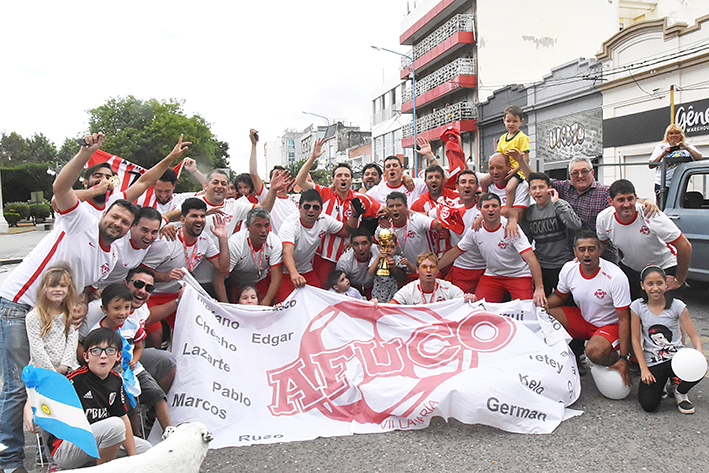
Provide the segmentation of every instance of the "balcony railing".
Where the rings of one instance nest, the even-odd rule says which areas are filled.
[[[478,116],[476,103],[472,102],[459,102],[426,115],[417,118],[417,132],[419,133],[434,129],[438,127],[446,125],[455,121],[477,119]],[[413,136],[413,121],[403,126],[403,137]]]
[[[417,97],[451,80],[455,77],[461,75],[474,75],[476,71],[476,62],[474,58],[459,58],[454,61],[449,63],[432,73],[416,82],[416,95]],[[412,87],[408,87],[403,92],[403,102],[407,102],[413,99]]]
[[[473,32],[473,25],[474,15],[470,14],[459,14],[454,16],[444,24],[428,36],[414,46],[407,54],[415,60],[419,58],[454,34],[458,32],[466,31]],[[401,57],[401,69],[410,66],[410,62],[406,57]]]

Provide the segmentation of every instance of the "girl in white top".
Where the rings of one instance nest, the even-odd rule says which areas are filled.
[[[649,412],[655,411],[660,403],[666,382],[670,379],[673,393],[680,412],[687,414],[694,414],[694,408],[687,396],[687,392],[700,381],[692,382],[680,381],[672,370],[671,361],[675,353],[683,347],[680,324],[689,336],[695,349],[703,353],[701,340],[690,318],[686,305],[682,302],[667,295],[666,275],[663,269],[655,265],[649,265],[641,273],[641,286],[645,294],[631,304],[631,327],[633,349],[641,369],[641,381],[638,390],[638,399],[643,409]]]
[[[77,302],[78,298],[71,271],[68,266],[56,265],[47,269],[43,275],[38,286],[36,306],[26,315],[26,326],[30,347],[30,363],[37,367],[52,370],[64,374],[79,367],[76,355],[78,340],[78,333],[74,326],[72,313]]]

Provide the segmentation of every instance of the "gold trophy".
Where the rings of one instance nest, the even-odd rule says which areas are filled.
[[[109,178],[109,181],[114,188],[118,188],[120,186],[121,182],[120,178],[116,175],[114,175]]]
[[[394,233],[388,229],[382,229],[378,236],[378,244],[380,253],[388,254],[388,250],[392,248],[396,245]],[[391,271],[385,257],[380,260],[379,266],[376,272],[377,276],[391,276]]]

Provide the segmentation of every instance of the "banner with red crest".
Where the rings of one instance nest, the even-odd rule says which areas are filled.
[[[568,408],[580,395],[580,384],[574,357],[567,345],[569,336],[555,320],[526,300],[502,304],[466,303],[462,299],[417,306],[375,305],[307,286],[294,292],[279,309],[218,303],[188,283],[179,305],[172,349],[177,361],[177,374],[167,400],[173,423],[201,421],[216,435],[211,448],[314,439],[318,437],[426,428],[434,416],[493,426],[514,433],[551,433],[561,421],[581,413]]]

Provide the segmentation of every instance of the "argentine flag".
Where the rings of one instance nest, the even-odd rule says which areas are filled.
[[[97,446],[93,433],[83,411],[82,405],[71,382],[64,376],[57,372],[28,365],[23,369],[22,378],[26,386],[30,403],[34,416],[34,422],[40,427],[60,439],[71,442],[92,457],[99,458]]]

